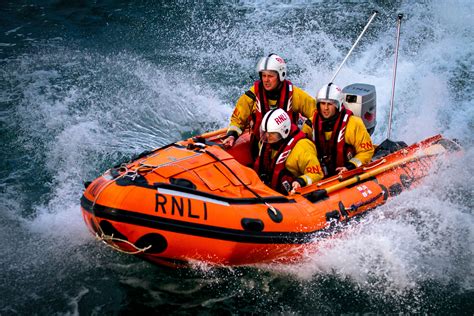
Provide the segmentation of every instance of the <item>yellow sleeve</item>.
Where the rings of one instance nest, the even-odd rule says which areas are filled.
[[[303,90],[293,85],[293,95],[292,106],[294,111],[300,114],[309,119],[312,119],[315,111],[316,111],[316,100]]]
[[[286,161],[285,166],[295,177],[298,177],[303,179],[307,185],[318,182],[320,180],[324,177],[320,164],[317,158],[316,148],[314,144],[311,140],[307,139],[301,139],[294,147]]]
[[[303,90],[297,87],[293,86],[293,97],[292,104],[293,110],[303,116],[311,122],[314,114],[316,111],[316,100]],[[301,129],[310,139],[312,136],[312,125],[304,124]]]
[[[235,131],[240,136],[247,125],[248,125],[250,116],[255,110],[255,101],[247,95],[243,93],[238,100],[235,107],[230,119],[230,124],[229,124],[227,132]],[[252,86],[249,90],[254,94],[254,87]]]
[[[352,115],[349,119],[347,126],[345,138],[345,142],[355,148],[355,156],[348,161],[352,163],[357,167],[363,164],[366,164],[370,162],[374,153],[374,147],[370,136],[361,118]]]

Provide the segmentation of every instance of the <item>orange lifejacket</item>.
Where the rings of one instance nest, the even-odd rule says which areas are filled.
[[[334,125],[330,139],[326,141],[325,132],[323,129],[323,119],[316,111],[313,118],[313,140],[316,146],[318,158],[319,160],[325,176],[330,176],[336,174],[335,169],[339,167],[343,167],[348,160],[354,155],[355,150],[353,146],[346,144],[345,139],[345,133],[349,117],[354,114],[349,110],[342,106]]]
[[[299,130],[295,124],[292,124],[290,134],[279,147],[276,154],[272,157],[272,149],[271,144],[265,143],[260,150],[260,153],[254,164],[254,169],[264,183],[268,185],[273,189],[279,191],[280,193],[287,194],[286,188],[284,187],[283,182],[288,182],[289,186],[297,178],[286,169],[285,164],[288,157],[299,140],[306,138],[306,134]]]

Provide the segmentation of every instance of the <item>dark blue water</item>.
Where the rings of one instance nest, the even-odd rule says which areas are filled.
[[[228,1],[197,3],[189,1],[160,2],[148,1],[0,1],[0,236],[4,243],[0,258],[0,315],[103,314],[323,314],[402,313],[474,315],[474,245],[473,187],[474,65],[474,5],[470,0],[448,1],[285,1]],[[176,141],[187,135],[226,126],[235,101],[255,80],[254,66],[260,56],[275,52],[287,59],[290,80],[313,95],[331,77],[375,9],[380,12],[334,82],[342,86],[359,81],[377,86],[378,124],[373,140],[380,142],[387,134],[397,13],[405,13],[401,35],[392,137],[410,143],[438,133],[461,140],[467,150],[463,156],[440,162],[422,187],[405,193],[351,226],[340,239],[319,241],[320,252],[295,266],[278,265],[237,268],[212,268],[199,263],[189,270],[169,270],[112,250],[91,236],[82,220],[79,203],[84,181],[92,179],[118,161],[135,153]]]

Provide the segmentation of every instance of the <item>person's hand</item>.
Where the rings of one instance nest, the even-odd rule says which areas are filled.
[[[295,194],[297,189],[301,188],[301,186],[299,182],[295,181],[293,182],[292,183],[292,190],[290,191],[290,195]]]
[[[223,140],[222,145],[223,143],[224,148],[228,149],[232,147],[234,145],[235,141],[235,137],[233,136],[228,136],[227,138]]]
[[[336,167],[336,173],[337,171],[339,176],[340,175],[345,172],[349,170],[345,167],[338,167],[337,169]]]

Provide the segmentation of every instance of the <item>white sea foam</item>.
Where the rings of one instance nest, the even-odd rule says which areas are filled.
[[[23,216],[26,196],[18,186],[2,186],[2,206],[9,214],[9,220],[16,218],[29,230],[25,234],[38,236],[43,240],[28,247],[28,240],[21,243],[31,255],[39,244],[53,254],[58,240],[65,241],[58,252],[80,248],[92,240],[81,218],[79,200],[83,190],[82,181],[93,178],[120,158],[180,139],[183,132],[226,126],[235,98],[247,89],[252,80],[235,79],[254,74],[254,65],[259,56],[273,52],[280,54],[288,61],[290,79],[313,95],[329,80],[355,39],[354,32],[339,32],[324,22],[324,16],[317,16],[311,9],[320,6],[304,1],[281,4],[275,2],[243,1],[243,6],[249,9],[236,25],[219,21],[197,23],[187,26],[198,30],[200,38],[185,38],[175,53],[192,64],[161,65],[131,53],[106,54],[62,46],[63,38],[54,39],[52,49],[44,47],[5,62],[4,77],[14,89],[11,93],[1,92],[2,102],[19,101],[15,114],[1,121],[20,130],[19,143],[28,154],[29,163],[37,164],[33,171],[12,171],[9,180],[37,174],[48,174],[47,181],[42,187],[46,193],[29,207],[31,213]],[[391,294],[417,288],[425,281],[449,282],[456,279],[466,290],[473,287],[473,272],[472,163],[473,153],[469,150],[464,157],[449,163],[417,189],[402,194],[351,227],[341,238],[321,241],[321,251],[301,266],[277,268],[306,280],[318,275],[336,275],[350,280],[366,288]],[[468,18],[473,11],[473,2],[460,0],[455,6],[442,2],[425,5],[403,4],[408,14],[403,22],[396,88],[392,138],[412,143],[437,132],[458,138],[466,144],[473,144],[474,97],[472,88],[473,42],[473,25]],[[395,24],[395,18],[385,31],[364,39],[334,81],[342,86],[355,82],[375,84],[378,96],[378,124],[374,137],[378,143],[386,137],[391,88]],[[335,15],[338,23],[349,17],[343,11],[334,10],[328,14]],[[350,17],[363,26],[366,17],[359,13]],[[41,253],[29,260],[43,263]],[[87,293],[79,292],[78,300]]]

